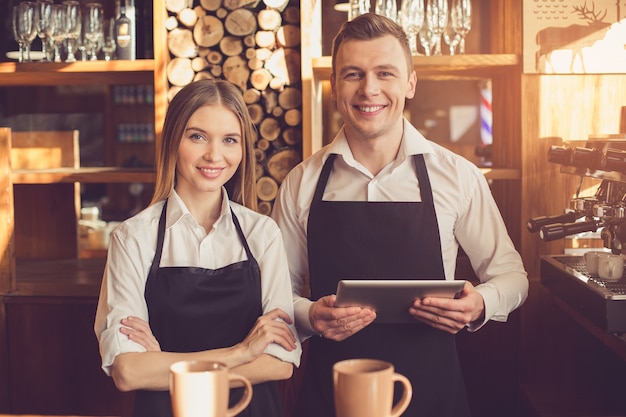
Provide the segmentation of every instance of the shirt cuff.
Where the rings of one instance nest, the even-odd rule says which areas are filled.
[[[294,304],[294,314],[296,327],[300,341],[303,342],[312,336],[318,336],[319,334],[312,326],[310,322],[309,315],[310,306],[314,303],[310,300],[304,297],[295,299]]]

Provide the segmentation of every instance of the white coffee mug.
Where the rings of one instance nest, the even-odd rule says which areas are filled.
[[[231,373],[226,365],[218,362],[206,361],[181,361],[173,364],[170,368],[170,392],[174,417],[232,417],[238,414],[246,408],[252,397],[252,386],[248,379],[243,376]],[[237,381],[244,386],[244,395],[237,404],[228,409],[230,382]]]
[[[593,275],[598,275],[598,255],[602,254],[606,254],[608,252],[600,251],[588,251],[584,253],[583,257],[588,274]]]
[[[603,279],[612,281],[621,279],[623,274],[624,268],[624,257],[620,254],[616,254],[604,253],[599,255],[598,256],[598,275]]]

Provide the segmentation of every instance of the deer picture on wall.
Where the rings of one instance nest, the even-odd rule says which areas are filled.
[[[566,0],[524,0],[524,72],[553,73],[581,73],[604,72],[626,72],[626,16],[622,16],[621,0],[597,0],[593,2]]]

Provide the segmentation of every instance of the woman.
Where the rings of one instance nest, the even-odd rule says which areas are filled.
[[[254,383],[252,401],[241,416],[282,416],[282,408],[275,381],[288,378],[299,361],[301,349],[292,322],[291,286],[281,235],[273,220],[256,212],[256,195],[254,191],[254,127],[238,88],[226,81],[202,80],[186,86],[171,100],[157,154],[157,176],[154,196],[149,207],[121,224],[112,234],[95,323],[104,369],[121,391],[137,390],[134,416],[172,416],[169,394],[169,366],[179,360],[218,360]],[[241,389],[230,390],[232,403],[242,395]]]

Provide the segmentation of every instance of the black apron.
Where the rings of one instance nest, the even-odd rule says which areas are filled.
[[[233,346],[244,339],[259,316],[263,314],[261,300],[261,277],[259,267],[251,252],[236,216],[232,213],[234,223],[247,255],[247,260],[213,270],[196,267],[175,267],[159,268],[161,258],[166,219],[167,200],[160,217],[156,253],[146,282],[145,297],[148,307],[150,328],[164,352],[192,352]],[[283,413],[277,385],[274,381],[254,385],[252,400],[246,409],[238,416],[257,417],[282,417]],[[169,391],[136,391],[134,417],[173,417]],[[243,396],[243,388],[231,389],[230,404],[234,404]]]
[[[336,155],[332,153],[325,163],[314,194],[308,220],[308,252],[312,301],[336,292],[337,281],[344,279],[445,279],[439,233],[432,193],[423,155],[414,155],[414,161],[422,196],[422,202],[377,202],[323,201],[322,198]],[[470,415],[463,379],[457,355],[454,336],[416,321],[416,324],[372,324],[344,341],[337,342],[319,337],[311,337],[303,383],[296,417],[334,417],[332,366],[336,361],[352,358],[376,358],[393,363],[396,371],[410,378],[413,389],[413,398],[403,416],[418,417],[462,417]],[[402,387],[396,386],[396,402],[399,398]]]

